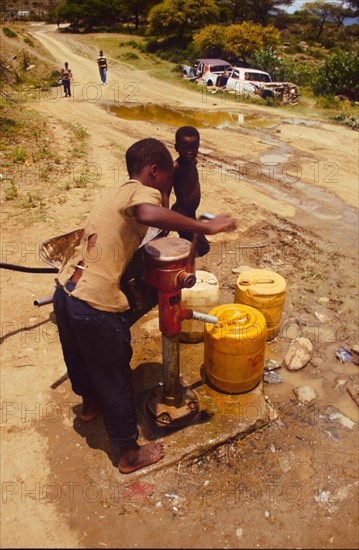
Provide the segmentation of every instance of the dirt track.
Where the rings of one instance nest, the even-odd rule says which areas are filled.
[[[351,363],[340,364],[334,356],[337,346],[357,344],[357,239],[358,175],[357,134],[346,128],[314,120],[315,124],[293,123],[294,116],[263,107],[219,102],[216,96],[198,94],[111,62],[107,87],[100,87],[95,57],[98,51],[81,42],[82,38],[57,35],[54,28],[34,27],[34,33],[60,66],[68,59],[75,81],[73,98],[39,99],[33,106],[50,120],[59,146],[66,137],[61,122],[79,122],[89,132],[90,161],[99,167],[102,187],[84,203],[79,197],[67,207],[54,203],[52,226],[40,222],[30,228],[16,227],[9,219],[3,229],[3,244],[25,246],[22,263],[33,264],[35,243],[78,227],[100,192],[125,177],[124,152],[135,140],[151,136],[165,141],[174,157],[174,127],[159,123],[123,120],[107,113],[111,103],[151,103],[180,108],[233,112],[273,121],[271,127],[230,129],[202,128],[200,166],[203,198],[200,211],[230,212],[240,221],[237,233],[213,238],[211,254],[196,266],[211,270],[220,280],[223,302],[232,301],[236,278],[231,268],[245,264],[272,269],[286,277],[288,288],[281,335],[267,347],[270,356],[282,360],[292,338],[303,335],[311,339],[315,350],[311,363],[298,373],[282,372],[283,384],[263,387],[278,414],[277,422],[242,442],[230,444],[191,465],[143,477],[141,486],[133,488],[116,472],[101,421],[85,429],[75,417],[77,400],[66,381],[54,391],[49,386],[65,372],[50,305],[34,311],[32,299],[47,295],[53,284],[51,275],[39,277],[17,273],[1,273],[2,293],[2,507],[1,544],[5,547],[226,547],[350,548],[358,546],[357,497],[358,408],[346,390],[349,382],[357,381],[358,367]],[[133,329],[134,367],[145,362],[161,362],[159,334],[144,335],[140,324]],[[311,407],[297,404],[291,389],[306,383],[318,392],[317,402]],[[183,359],[201,363],[201,345],[181,349]],[[330,413],[338,409],[356,424],[349,429],[330,419]],[[325,315],[323,324],[314,313]]]

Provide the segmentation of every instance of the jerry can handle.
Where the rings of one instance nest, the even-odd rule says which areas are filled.
[[[256,279],[251,281],[247,279],[239,280],[239,284],[246,286],[248,286],[258,284],[273,284],[275,283],[274,279],[272,279],[266,278],[268,279],[262,278],[264,279]]]
[[[240,323],[244,323],[248,321],[249,320],[249,316],[248,313],[244,313],[238,312],[224,322],[227,324]]]

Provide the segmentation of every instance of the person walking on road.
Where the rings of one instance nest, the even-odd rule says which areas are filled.
[[[68,62],[65,62],[61,72],[61,77],[63,84],[65,97],[71,97],[71,91],[70,84],[71,80],[73,77],[72,72],[68,65]]]
[[[107,70],[108,70],[106,57],[104,57],[103,52],[103,50],[100,50],[99,55],[97,59],[97,63],[99,68],[100,77],[102,82],[102,85],[106,85]]]

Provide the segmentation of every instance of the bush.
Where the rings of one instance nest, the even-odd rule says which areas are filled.
[[[286,53],[291,54],[300,53],[304,53],[305,51],[302,46],[300,46],[299,44],[295,44],[286,49]]]
[[[14,200],[18,198],[18,190],[15,183],[14,182],[10,182],[5,188],[5,200],[8,201]]]
[[[254,53],[251,58],[251,62],[252,66],[258,69],[263,70],[269,73],[273,81],[290,81],[298,85],[303,86],[310,84],[312,81],[314,72],[314,68],[307,63],[298,63],[292,58],[283,58],[278,56],[276,50],[270,48],[263,50],[259,50]]]
[[[27,154],[25,148],[21,146],[16,146],[12,152],[11,155],[11,157],[14,162],[18,162],[21,163],[25,162],[27,158]]]
[[[139,42],[137,42],[134,40],[130,40],[128,41],[119,43],[119,47],[125,47],[129,46],[135,49],[138,49],[140,52],[145,53],[146,49],[146,47],[143,43]]]
[[[7,27],[3,27],[3,31],[5,35],[9,38],[13,38],[17,37],[17,33],[13,31]]]
[[[123,56],[124,59],[129,61],[136,60],[140,59],[138,55],[136,53],[132,52],[126,52]]]
[[[25,51],[22,52],[21,67],[23,71],[26,71],[27,69],[31,64],[31,59],[29,54]]]
[[[271,25],[263,26],[259,24],[247,22],[239,24],[234,24],[227,26],[213,24],[205,27],[195,35],[193,40],[195,48],[199,55],[206,56],[223,57],[231,62],[238,58],[245,63],[253,54],[257,50],[277,46],[280,40],[279,31]]]
[[[324,63],[319,67],[313,80],[313,90],[316,95],[336,95],[342,93],[353,99],[358,94],[359,82],[359,53],[339,51],[328,57]]]

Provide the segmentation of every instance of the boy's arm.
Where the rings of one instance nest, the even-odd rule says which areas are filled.
[[[222,214],[205,223],[188,217],[172,210],[149,204],[142,204],[134,207],[134,213],[137,222],[146,225],[172,231],[182,231],[212,235],[221,232],[234,230],[236,227],[236,222],[232,217],[227,214]]]
[[[170,182],[167,187],[163,192],[162,190],[162,206],[168,209],[169,209],[169,205],[170,195],[172,190],[173,184],[174,183]]]

